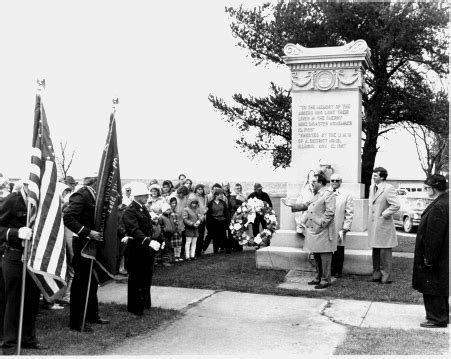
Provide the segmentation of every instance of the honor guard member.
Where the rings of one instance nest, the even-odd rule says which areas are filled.
[[[0,244],[5,246],[3,261],[3,275],[5,287],[5,306],[2,349],[4,355],[14,355],[17,351],[17,344],[20,313],[21,291],[23,264],[22,258],[24,246],[32,237],[32,230],[26,226],[27,222],[28,180],[23,180],[23,185],[20,191],[11,193],[0,203]],[[35,324],[39,306],[40,292],[37,286],[29,274],[26,275],[21,347],[33,349],[48,349],[48,347],[39,343],[36,337],[36,333]]]
[[[5,306],[5,286],[3,276],[2,264],[4,251],[5,251],[6,243],[0,240],[0,343],[4,342],[3,341],[3,329]],[[9,194],[9,186],[8,179],[1,174],[0,175],[0,207],[4,200]]]
[[[128,246],[129,252],[128,269],[129,275],[128,279],[127,310],[136,315],[143,315],[144,309],[149,308],[151,303],[150,290],[154,265],[154,260],[155,254],[160,248],[160,242],[152,238],[153,230],[152,228],[151,217],[145,205],[147,202],[150,193],[145,184],[138,182],[131,183],[131,191],[134,199],[126,209],[123,216],[123,221],[128,237],[129,235]]]
[[[86,316],[85,320],[87,323],[108,324],[109,320],[100,318],[98,311],[98,300],[97,296],[98,282],[91,270],[91,259],[83,257],[81,253],[83,249],[90,239],[102,241],[102,235],[93,229],[95,224],[95,204],[97,181],[97,174],[93,174],[83,179],[83,187],[71,195],[69,199],[69,203],[65,209],[63,217],[64,225],[74,233],[72,242],[73,250],[73,255],[72,264],[74,271],[74,275],[71,288],[70,299],[70,328],[77,331],[81,331],[85,305],[87,288],[90,274],[91,278]],[[91,332],[94,330],[89,326],[85,325],[84,332]]]

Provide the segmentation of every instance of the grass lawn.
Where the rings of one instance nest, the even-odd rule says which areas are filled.
[[[347,336],[345,342],[336,348],[334,354],[343,355],[441,355],[449,353],[449,335],[446,333],[440,333],[432,331],[412,330],[403,330],[388,328],[371,328],[349,327]]]
[[[255,293],[309,297],[323,297],[391,302],[400,302],[416,304],[422,303],[422,295],[411,288],[412,260],[407,258],[398,258],[394,260],[392,277],[395,284],[383,286],[366,282],[371,276],[346,275],[338,280],[327,290],[317,291],[302,291],[277,288],[278,284],[282,283],[287,272],[282,270],[256,270],[254,250],[247,250],[240,253],[224,254],[226,253],[204,255],[200,259],[168,267],[157,267],[154,273],[153,285],[220,290],[226,290]]]
[[[398,236],[398,246],[394,248],[393,249],[394,252],[405,252],[414,253],[416,237],[406,237]]]
[[[50,346],[50,350],[39,350],[41,351],[23,349],[21,355],[99,355],[104,353],[105,349],[110,349],[117,345],[121,345],[127,338],[154,331],[157,328],[164,323],[180,318],[182,315],[179,311],[156,308],[150,308],[143,317],[138,317],[127,312],[125,305],[113,304],[100,304],[100,312],[102,316],[112,321],[107,325],[92,325],[94,333],[82,333],[70,330],[68,326],[69,316],[69,307],[61,310],[40,310],[36,323],[37,327],[37,335],[40,342]]]

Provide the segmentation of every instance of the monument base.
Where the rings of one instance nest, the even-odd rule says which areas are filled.
[[[256,251],[256,265],[258,269],[294,270],[309,271],[315,271],[315,267],[309,259],[309,252],[303,250],[304,237],[293,230],[278,230],[271,239],[271,246],[260,249]],[[343,274],[371,275],[372,271],[372,251],[368,244],[368,236],[367,232],[349,232],[346,237],[345,248],[345,257],[343,269]],[[402,257],[413,258],[413,253],[398,252],[394,251],[392,257]],[[398,239],[408,238],[413,236],[410,234],[406,234],[398,233]]]

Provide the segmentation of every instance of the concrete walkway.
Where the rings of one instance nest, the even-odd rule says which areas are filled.
[[[292,355],[307,354],[332,355],[336,347],[343,342],[346,336],[347,325],[365,327],[386,327],[409,330],[432,330],[419,328],[419,323],[424,320],[425,311],[422,305],[413,305],[337,299],[330,300],[311,298],[265,295],[235,292],[166,287],[152,287],[152,306],[179,310],[185,313],[183,317],[163,327],[156,333],[132,338],[121,345],[105,353],[111,355],[252,355]],[[126,283],[112,283],[99,289],[98,293],[100,302],[126,303]],[[439,332],[449,332],[448,328],[432,329]]]

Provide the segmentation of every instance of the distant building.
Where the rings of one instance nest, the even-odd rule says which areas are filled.
[[[404,179],[406,178],[400,179],[394,179],[389,177],[386,182],[392,185],[397,189],[403,189],[407,191],[408,192],[421,192],[423,191],[424,179]]]

